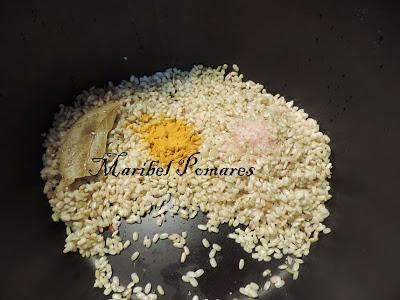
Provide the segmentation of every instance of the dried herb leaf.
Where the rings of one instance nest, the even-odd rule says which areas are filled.
[[[61,185],[65,187],[71,185],[76,179],[88,176],[90,176],[89,171],[96,173],[99,168],[99,164],[92,161],[93,157],[103,157],[105,153],[108,133],[112,129],[119,107],[119,102],[111,102],[100,107],[94,108],[83,115],[72,127],[66,135],[63,143],[60,149],[60,171],[62,178]]]

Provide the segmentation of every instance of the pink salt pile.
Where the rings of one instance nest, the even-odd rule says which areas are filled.
[[[263,156],[268,155],[272,153],[277,149],[277,145],[275,141],[276,131],[272,125],[266,121],[262,120],[244,120],[237,123],[235,127],[232,132],[231,140],[231,144],[234,145],[233,149],[237,154],[242,155],[248,153],[259,156]]]

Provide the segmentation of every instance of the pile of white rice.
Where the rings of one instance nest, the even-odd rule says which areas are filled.
[[[53,210],[52,220],[65,222],[67,235],[64,252],[77,251],[83,256],[117,254],[129,245],[116,234],[106,239],[102,236],[103,229],[112,224],[117,228],[122,217],[129,223],[140,223],[142,217],[149,213],[157,219],[156,223],[160,226],[169,214],[177,214],[186,219],[195,217],[198,211],[205,213],[209,219],[205,229],[217,233],[219,224],[226,223],[233,227],[231,237],[256,259],[266,261],[288,254],[299,258],[309,253],[310,244],[318,240],[320,232],[328,233],[329,229],[322,223],[329,213],[324,203],[330,198],[328,181],[331,173],[329,138],[320,132],[317,122],[300,109],[279,95],[274,96],[266,92],[262,85],[249,81],[243,81],[243,75],[239,75],[237,65],[228,73],[226,65],[214,69],[196,65],[188,72],[172,69],[139,78],[133,76],[116,87],[111,84],[105,89],[91,89],[78,96],[74,107],[61,106],[53,125],[45,139],[44,167],[41,174],[45,184],[44,191]],[[83,184],[75,190],[63,190],[58,187],[60,179],[58,150],[67,131],[83,113],[112,100],[120,100],[121,108],[114,126],[108,137],[108,152],[119,153],[125,150],[129,155],[119,162],[120,167],[142,166],[150,157],[147,145],[126,124],[139,124],[139,117],[144,113],[157,116],[163,113],[172,118],[183,119],[193,124],[202,137],[197,167],[254,166],[255,171],[253,176],[196,176],[193,172],[180,177],[173,171],[167,176],[105,176]],[[228,151],[224,146],[229,138],[232,125],[237,124],[238,120],[265,120],[276,129],[277,151],[270,155],[260,155],[250,150],[240,156]],[[169,193],[171,197],[170,204],[166,203]],[[244,230],[239,228],[240,223],[245,226]]]

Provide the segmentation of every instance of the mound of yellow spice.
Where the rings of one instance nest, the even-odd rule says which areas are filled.
[[[192,154],[199,151],[198,150],[201,143],[201,136],[195,130],[194,126],[191,124],[179,119],[174,119],[167,117],[162,113],[159,118],[155,118],[147,114],[143,114],[140,119],[140,126],[133,128],[134,132],[140,133],[145,142],[148,143],[151,156],[162,164],[166,165],[172,161],[176,165],[180,160],[185,159]]]

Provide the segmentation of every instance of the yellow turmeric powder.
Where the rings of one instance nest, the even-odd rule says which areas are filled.
[[[159,160],[161,164],[167,165],[171,161],[173,160],[175,165],[182,159],[186,158],[197,151],[201,143],[201,138],[200,134],[196,133],[194,126],[182,120],[169,118],[162,113],[159,120],[147,114],[143,114],[140,118],[140,120],[143,124],[141,126],[134,128],[134,131],[140,133],[145,141],[148,143],[150,152],[154,159]]]

